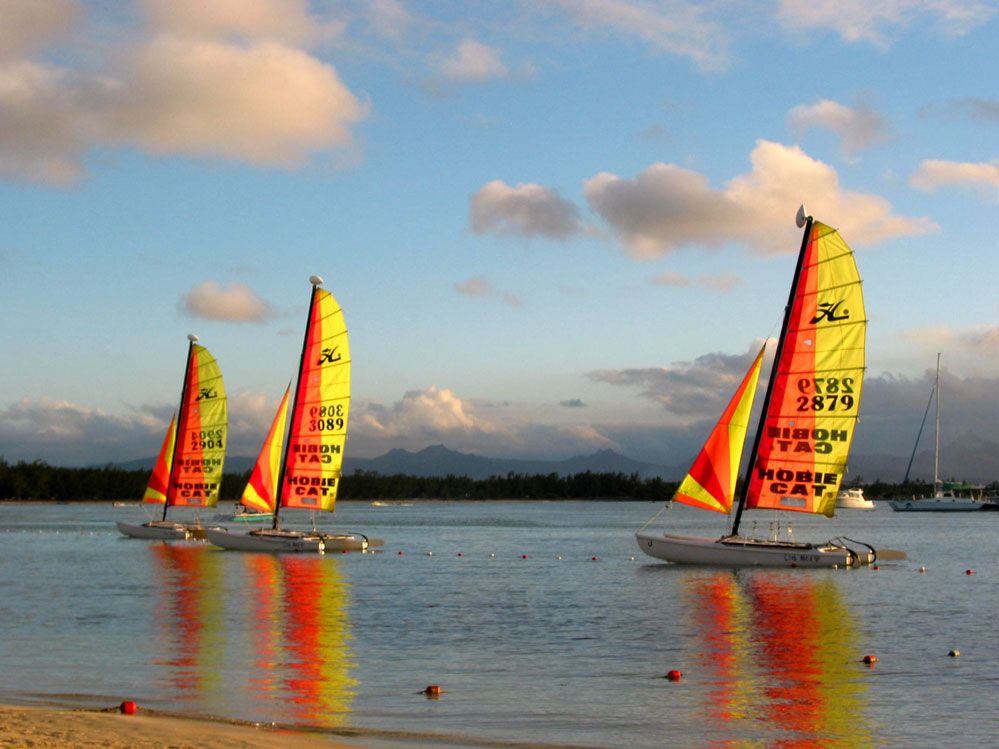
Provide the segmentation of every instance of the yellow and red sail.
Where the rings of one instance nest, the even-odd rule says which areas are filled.
[[[261,512],[269,513],[275,510],[277,502],[277,491],[286,424],[290,385],[281,402],[250,477],[241,498],[241,504],[245,506]]]
[[[760,351],[688,473],[680,484],[673,498],[675,501],[709,510],[726,513],[731,511],[746,434],[765,350],[765,345]]]
[[[350,380],[350,358],[346,328],[342,310],[331,293],[314,285],[311,306],[290,428],[281,497],[281,506],[333,511],[340,478],[348,419]]]
[[[746,508],[773,508],[832,515],[837,494],[844,473],[858,415],[865,362],[866,317],[861,282],[852,251],[834,229],[813,221],[803,251],[804,255],[779,358],[773,372],[774,383],[756,457],[751,466]]]
[[[227,412],[226,397],[221,373],[215,360],[205,347],[191,343],[171,471],[167,506],[215,506],[219,495],[227,438]]]
[[[176,435],[176,415],[173,415],[170,424],[142,500],[145,503],[152,503],[165,504],[167,495]]]

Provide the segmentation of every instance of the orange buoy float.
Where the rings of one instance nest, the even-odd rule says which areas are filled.
[[[120,705],[120,713],[127,715],[134,715],[137,709],[136,703],[133,701],[123,701]]]
[[[958,650],[950,650],[948,654],[951,657],[956,657],[960,656],[960,651]]]
[[[973,574],[973,570],[969,569],[966,570],[966,575],[971,575]]]
[[[666,676],[667,680],[672,681],[679,681],[682,677],[682,672],[678,670],[674,669],[669,671]]]
[[[441,693],[441,687],[437,685],[431,685],[426,687],[423,693],[428,696],[439,696]]]
[[[878,658],[874,655],[865,655],[863,658],[863,662],[866,664],[873,664],[877,662]]]

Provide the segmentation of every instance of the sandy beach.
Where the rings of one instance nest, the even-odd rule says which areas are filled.
[[[149,713],[140,709],[133,715],[125,715],[117,711],[95,711],[13,706],[0,706],[0,747],[101,747],[105,749],[194,749],[202,747],[217,749],[295,749],[356,747],[361,745],[339,737],[321,736],[206,720],[180,718]]]

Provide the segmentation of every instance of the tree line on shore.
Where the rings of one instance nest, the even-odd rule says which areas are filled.
[[[340,499],[375,500],[461,499],[478,500],[507,499],[608,499],[666,501],[672,497],[679,483],[656,478],[640,478],[638,474],[584,472],[564,477],[556,473],[532,475],[510,473],[485,479],[474,479],[462,476],[425,477],[399,474],[384,475],[371,471],[359,471],[341,478],[338,495]],[[94,501],[135,501],[143,497],[150,471],[143,469],[125,469],[113,466],[74,468],[52,466],[42,461],[9,463],[0,456],[0,499],[11,500]],[[922,481],[894,484],[878,481],[866,484],[861,477],[850,482],[850,486],[863,486],[866,497],[873,499],[885,499],[900,496],[924,496],[932,493],[932,485]],[[248,472],[223,474],[220,495],[221,500],[238,500],[249,477]]]

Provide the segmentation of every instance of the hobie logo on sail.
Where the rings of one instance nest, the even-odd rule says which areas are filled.
[[[818,309],[816,315],[810,320],[810,324],[816,324],[823,320],[831,322],[849,319],[850,315],[849,310],[843,310],[842,314],[837,314],[840,306],[843,304],[843,299],[834,303],[830,302],[823,302],[818,304]]]
[[[198,402],[204,399],[212,399],[218,397],[217,391],[213,388],[209,387],[202,387],[199,391],[197,398]]]
[[[341,360],[341,355],[337,352],[338,346],[333,346],[335,347],[323,349],[320,357],[316,364],[321,366],[325,364],[334,363]]]

